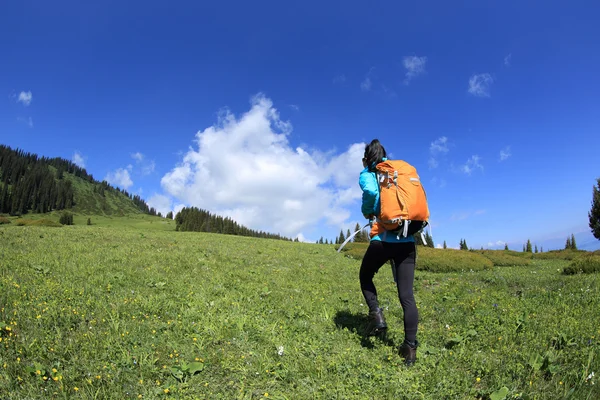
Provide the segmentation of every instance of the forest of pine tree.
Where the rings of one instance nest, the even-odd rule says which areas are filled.
[[[64,178],[65,172],[95,185],[94,190],[103,196],[106,191],[123,194],[131,199],[138,209],[145,213],[152,215],[157,215],[156,210],[150,207],[137,195],[133,196],[121,189],[112,187],[106,181],[98,182],[82,168],[72,162],[59,158],[53,158],[41,157],[18,149],[14,150],[4,145],[0,145],[0,213],[7,213],[13,215],[22,215],[28,212],[41,213],[72,208],[75,204],[74,197],[74,189],[70,180]],[[54,168],[55,172],[50,168]]]
[[[284,240],[291,241],[291,239],[282,236],[278,234],[273,234],[260,231],[255,231],[240,225],[228,217],[222,217],[201,209],[194,207],[187,207],[179,211],[175,217],[176,227],[176,231],[185,231],[206,232],[265,238]]]

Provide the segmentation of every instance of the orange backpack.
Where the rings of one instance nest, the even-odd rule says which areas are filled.
[[[416,233],[428,225],[430,215],[425,191],[421,183],[415,167],[402,160],[388,160],[377,164],[376,168],[380,191],[380,213],[377,217],[377,222],[390,231],[398,231],[400,235],[407,237]]]

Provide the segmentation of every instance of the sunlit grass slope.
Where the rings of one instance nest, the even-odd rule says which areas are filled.
[[[129,398],[236,399],[418,399],[513,398],[558,399],[568,394],[577,399],[599,399],[600,301],[598,294],[599,274],[565,276],[561,272],[567,260],[532,260],[528,266],[503,267],[442,273],[417,270],[415,288],[420,313],[418,362],[410,369],[403,367],[396,351],[403,338],[401,311],[388,265],[375,278],[389,327],[388,338],[363,337],[367,311],[358,284],[359,261],[337,253],[333,246],[308,244],[221,235],[155,230],[126,225],[109,226],[98,219],[97,224],[51,227],[0,225],[0,398],[80,398],[125,399]],[[160,225],[155,220],[138,223]]]

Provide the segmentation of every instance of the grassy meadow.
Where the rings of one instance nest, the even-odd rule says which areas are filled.
[[[333,245],[318,245],[223,235],[174,231],[174,222],[146,216],[132,218],[92,217],[92,226],[86,225],[88,216],[76,214],[75,225],[59,227],[0,225],[0,399],[140,399],[494,399],[600,399],[600,302],[598,273],[563,275],[570,261],[555,257],[545,259],[448,250],[419,249],[415,294],[420,314],[418,362],[411,368],[404,367],[396,351],[403,339],[402,312],[388,265],[375,278],[389,328],[386,338],[364,337],[367,311],[358,282],[361,246],[351,245],[347,252],[337,253]]]

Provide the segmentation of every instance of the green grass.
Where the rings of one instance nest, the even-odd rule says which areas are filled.
[[[91,220],[92,226],[102,227],[125,228],[133,228],[146,231],[175,231],[175,221],[168,219],[141,213],[135,213],[120,217],[108,215],[93,215],[73,213],[74,225],[87,225],[88,218]],[[11,223],[18,223],[22,225],[37,224],[42,224],[45,222],[34,222],[42,220],[47,221],[52,221],[59,225],[59,220],[63,211],[56,211],[44,214],[28,213],[21,217],[4,217]]]
[[[20,226],[36,226],[57,227],[62,227],[62,224],[51,219],[46,218],[34,219],[19,218],[15,220],[15,225]]]
[[[9,225],[0,226],[0,397],[20,399],[73,398],[127,399],[132,398],[231,399],[453,399],[500,398],[504,398],[559,399],[572,392],[571,399],[599,399],[600,298],[597,294],[600,274],[567,276],[560,273],[568,262],[561,260],[532,260],[531,265],[446,273],[416,272],[415,294],[420,313],[418,361],[412,369],[403,368],[396,349],[403,339],[401,310],[389,268],[383,268],[375,279],[390,331],[385,339],[363,337],[367,311],[359,288],[358,271],[361,262],[336,252],[333,246],[155,229],[156,220],[136,221],[99,220],[92,227],[76,221],[76,225],[59,228]],[[419,252],[419,263],[427,253]],[[597,377],[585,380],[594,371]]]
[[[417,246],[417,264],[416,268],[420,270],[434,272],[454,272],[477,271],[487,269],[491,269],[494,263],[487,258],[475,252],[462,251],[451,249],[437,249],[421,246]],[[368,246],[368,243],[349,243],[342,249],[341,253],[350,258],[361,260]],[[335,250],[339,247],[335,245]]]
[[[551,259],[568,260],[573,260],[587,253],[586,251],[578,250],[554,250],[549,252],[539,253],[533,254],[533,258],[538,259],[548,259],[553,260]]]
[[[71,180],[74,190],[74,199],[75,205],[71,211],[84,215],[103,215],[121,217],[128,215],[142,213],[128,197],[121,193],[116,193],[106,190],[104,196],[94,192],[94,184],[65,172],[64,179]]]
[[[485,250],[481,251],[474,251],[480,254],[492,261],[494,266],[526,266],[531,265],[531,261],[528,259],[510,254],[503,250]]]

